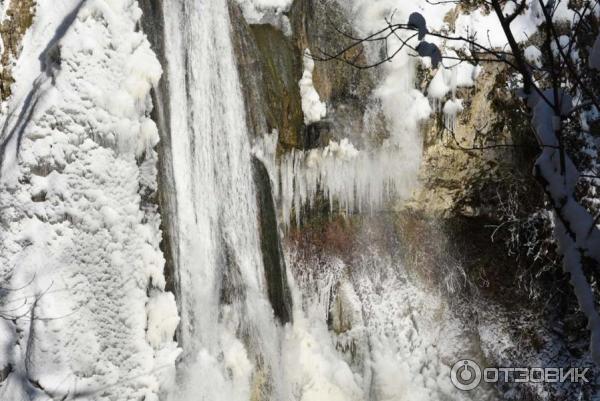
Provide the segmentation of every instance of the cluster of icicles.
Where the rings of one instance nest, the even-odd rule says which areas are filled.
[[[332,140],[327,147],[307,150],[293,150],[282,155],[278,158],[276,152],[279,133],[275,130],[270,134],[266,134],[254,144],[253,152],[267,167],[273,187],[273,193],[279,203],[282,215],[281,220],[285,227],[289,227],[294,216],[297,224],[302,221],[302,212],[315,206],[316,199],[322,194],[329,204],[330,210],[348,214],[352,213],[371,212],[382,209],[387,201],[393,198],[403,197],[406,188],[412,188],[412,179],[402,172],[400,154],[394,146],[383,146],[373,150],[357,150],[347,138],[337,142]]]

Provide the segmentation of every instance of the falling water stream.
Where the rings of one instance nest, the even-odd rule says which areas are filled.
[[[257,369],[276,373],[279,337],[271,306],[268,300],[258,232],[256,192],[252,176],[251,149],[244,114],[244,106],[229,33],[230,25],[226,0],[182,0],[164,2],[166,52],[169,58],[168,74],[170,89],[170,128],[172,135],[173,170],[177,207],[176,225],[178,232],[176,279],[180,297],[181,325],[178,338],[184,350],[182,365],[186,367],[181,379],[182,390],[175,399],[246,400],[250,398],[252,373]]]

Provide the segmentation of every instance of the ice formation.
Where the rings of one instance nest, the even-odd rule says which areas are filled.
[[[174,369],[174,361],[179,352],[173,338],[177,313],[173,297],[164,292],[163,257],[158,247],[161,235],[156,207],[144,200],[142,194],[156,190],[156,154],[152,149],[158,138],[155,124],[147,117],[152,107],[149,90],[159,79],[162,70],[144,35],[136,29],[141,12],[136,2],[41,0],[36,4],[36,19],[24,38],[23,51],[14,70],[16,82],[2,118],[2,151],[0,183],[1,236],[0,277],[2,297],[0,312],[7,320],[0,322],[0,370],[10,373],[0,385],[0,400],[80,398],[102,400],[158,399]]]
[[[443,110],[445,126],[449,129],[453,130],[455,127],[456,116],[464,109],[462,102],[462,99],[448,99],[444,105]]]
[[[236,0],[240,6],[244,15],[245,20],[250,24],[269,24],[282,31],[287,36],[291,36],[292,32],[292,28],[289,19],[285,14],[289,9],[292,3],[292,0]]]
[[[402,160],[398,158],[401,151],[390,144],[371,150],[358,150],[346,137],[340,141],[331,141],[328,146],[304,151],[300,150],[293,150],[277,158],[277,131],[258,139],[253,148],[253,153],[263,161],[269,172],[275,198],[277,199],[281,210],[281,222],[288,228],[294,216],[296,222],[301,223],[305,207],[312,208],[320,194],[324,195],[332,211],[348,214],[362,212],[369,213],[383,208],[386,201],[393,199],[402,199],[410,195],[416,184],[415,178],[405,174],[402,168]]]
[[[416,60],[405,51],[385,65],[383,81],[373,93],[373,101],[380,102],[390,127],[390,137],[378,146],[358,150],[347,138],[330,142],[325,148],[302,151],[297,150],[284,155],[279,160],[275,161],[275,148],[271,148],[268,165],[276,192],[279,196],[283,223],[289,225],[292,213],[301,222],[303,207],[313,205],[319,192],[324,193],[333,209],[348,212],[375,210],[382,208],[392,194],[401,199],[408,196],[415,186],[421,151],[420,122],[430,115],[431,108],[427,99],[414,86],[416,71]],[[307,48],[304,59],[304,75],[299,83],[302,97],[302,105],[306,124],[317,122],[326,116],[326,106],[320,99],[312,83],[314,63]],[[386,9],[392,10],[392,3],[356,2],[340,4],[354,17],[361,34],[368,34],[380,28],[382,11]],[[459,75],[463,80],[458,85],[476,77],[474,70],[461,65],[456,70],[467,71]],[[407,17],[414,9],[414,5],[407,5],[398,18]],[[401,42],[392,36],[389,41],[390,50]],[[262,149],[260,153],[264,155],[264,144],[258,144]]]
[[[431,101],[434,108],[439,111],[439,107],[449,94],[452,98],[447,101],[455,104],[455,96],[457,88],[467,88],[475,86],[476,80],[480,73],[481,68],[466,62],[459,62],[452,60],[446,60],[435,73],[427,89],[427,95]],[[453,57],[457,57],[456,53],[452,50],[445,51],[445,56]],[[462,111],[455,107],[451,110],[458,112]],[[446,115],[446,110],[442,109]]]
[[[439,67],[428,89],[428,99],[414,87],[416,72],[416,61],[406,49],[384,66],[383,80],[373,93],[373,101],[380,102],[387,119],[390,137],[380,145],[358,150],[346,139],[330,142],[325,148],[291,152],[276,159],[274,146],[265,147],[265,143],[259,143],[259,154],[266,159],[276,193],[279,197],[284,226],[289,226],[293,214],[300,223],[304,208],[313,206],[318,194],[323,193],[333,209],[348,213],[381,209],[392,196],[401,199],[408,197],[415,186],[421,151],[420,122],[429,116],[432,109],[430,101],[435,108],[450,95],[443,108],[447,123],[452,128],[456,116],[462,109],[462,101],[453,97],[457,88],[474,86],[481,69],[469,63],[453,61]],[[381,16],[396,9],[395,18],[407,20],[414,10],[426,8],[427,21],[436,29],[444,25],[443,16],[452,8],[445,5],[430,7],[424,2],[414,2],[400,7],[394,2],[370,2],[358,0],[341,4],[353,16],[355,25],[363,37],[381,28]],[[326,108],[313,86],[312,79],[314,63],[307,48],[304,59],[304,73],[300,83],[305,123],[310,124],[320,120],[326,115]],[[387,44],[389,53],[402,42],[392,35]],[[371,57],[378,57],[378,50],[366,47]],[[454,50],[447,49],[446,56],[458,56]],[[271,135],[262,140],[276,145]]]
[[[306,49],[304,53],[303,64],[304,62],[304,71],[301,80],[299,81],[300,93],[302,101],[302,108],[304,115],[304,121],[306,125],[308,125],[319,121],[325,117],[327,112],[326,104],[320,100],[320,98],[313,84],[314,61],[311,56],[310,50]]]

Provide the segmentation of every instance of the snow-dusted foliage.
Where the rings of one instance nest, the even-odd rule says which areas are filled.
[[[13,94],[2,113],[0,196],[1,223],[0,274],[0,335],[0,370],[10,373],[0,385],[0,400],[36,399],[155,400],[173,372],[177,349],[173,337],[178,318],[173,296],[164,292],[163,257],[159,249],[160,234],[158,210],[143,197],[156,190],[156,155],[153,149],[158,140],[157,129],[148,116],[152,107],[149,92],[159,79],[162,70],[144,35],[135,28],[142,13],[136,2],[99,0],[84,2],[65,0],[39,0],[33,26],[25,36],[22,54],[15,68]]]
[[[507,38],[495,13],[488,8],[480,7],[471,12],[459,14],[455,24],[454,34],[466,38],[475,35],[479,42],[491,48],[503,48],[507,43]],[[538,28],[545,20],[540,0],[527,0],[527,6],[514,20],[511,25],[515,38],[518,42],[524,42],[530,39],[536,32]],[[552,1],[555,7],[553,15],[555,22],[561,23],[573,21],[576,14],[568,5],[568,1]],[[504,15],[510,15],[516,11],[520,2],[509,1],[504,3],[503,8]],[[468,43],[455,42],[449,47],[468,48]],[[428,24],[432,24],[426,8],[425,13]],[[545,1],[547,5],[551,1]]]

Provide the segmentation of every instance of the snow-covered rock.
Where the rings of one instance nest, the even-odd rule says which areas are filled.
[[[0,313],[11,321],[1,323],[0,370],[9,367],[10,374],[0,385],[0,399],[63,399],[68,396],[99,400],[157,399],[164,379],[173,369],[178,350],[172,339],[178,315],[171,295],[164,293],[163,257],[159,249],[161,235],[157,207],[145,201],[141,194],[156,190],[156,156],[153,148],[158,138],[155,125],[148,116],[153,106],[148,92],[160,79],[161,68],[144,35],[136,29],[141,12],[136,2],[99,0],[80,2],[73,0],[39,0],[35,22],[25,36],[22,53],[15,68],[13,94],[3,115],[0,196],[1,217],[0,283],[11,291],[0,290]]]

